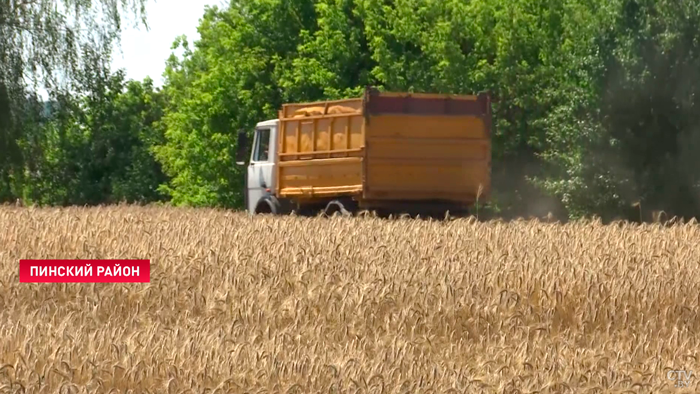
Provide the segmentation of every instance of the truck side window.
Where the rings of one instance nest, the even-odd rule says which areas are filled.
[[[255,152],[253,160],[256,161],[268,161],[269,153],[270,129],[258,129],[257,134]]]

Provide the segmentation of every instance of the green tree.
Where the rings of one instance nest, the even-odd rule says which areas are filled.
[[[163,200],[164,196],[158,192],[158,187],[167,180],[152,153],[152,148],[163,142],[163,132],[159,122],[165,105],[165,99],[161,92],[154,89],[152,81],[148,78],[144,82],[126,81],[122,70],[113,74],[109,73],[100,76],[84,75],[77,78],[91,80],[91,91],[84,95],[66,94],[55,96],[53,112],[27,124],[33,128],[25,130],[24,137],[19,140],[24,156],[33,159],[27,160],[23,178],[22,198],[29,202],[57,205],[111,203],[116,202],[149,202]]]
[[[86,61],[91,62],[89,54],[96,53],[104,57],[110,53],[122,26],[122,15],[127,12],[132,12],[145,24],[145,0],[101,0],[96,2],[83,0],[9,0],[0,2],[0,201],[11,199],[18,190],[24,161],[18,142],[25,128],[24,122],[31,116],[31,109],[27,105],[27,97],[40,88],[44,88],[51,92],[67,89],[74,78],[84,67]]]
[[[632,203],[641,202],[642,208],[664,210],[670,215],[697,217],[700,213],[700,161],[694,153],[700,146],[700,126],[696,99],[700,82],[700,61],[696,27],[700,19],[700,7],[694,2],[623,0],[609,3],[597,20],[603,21],[593,40],[588,42],[589,52],[597,55],[593,62],[596,67],[586,69],[583,80],[578,86],[587,88],[583,94],[571,97],[552,113],[553,124],[565,126],[549,130],[550,143],[545,156],[556,170],[543,183],[548,191],[560,197],[575,216],[596,214],[609,218],[624,214],[634,219],[638,214],[629,208]]]
[[[176,204],[237,207],[242,205],[243,174],[234,164],[236,146],[234,137],[239,130],[251,130],[258,121],[274,117],[283,100],[281,86],[276,77],[285,71],[298,50],[303,31],[313,32],[315,28],[315,13],[312,1],[277,0],[273,1],[234,1],[228,9],[208,8],[199,26],[200,40],[195,43],[195,50],[191,51],[185,38],[177,39],[173,49],[180,47],[184,50],[183,58],[171,57],[165,71],[166,83],[165,90],[169,103],[164,120],[166,126],[166,143],[156,149],[158,157],[171,181],[162,188]]]
[[[434,0],[299,0],[237,1],[227,10],[209,9],[200,24],[201,39],[192,51],[183,40],[183,58],[172,57],[166,71],[170,104],[166,116],[166,143],[159,151],[159,157],[173,180],[166,188],[176,203],[237,206],[241,203],[242,173],[231,164],[235,145],[232,136],[240,129],[250,130],[257,121],[274,117],[281,103],[356,96],[367,83],[390,90],[468,93],[490,90],[495,98],[494,173],[502,190],[533,188],[526,180],[526,175],[538,173],[542,160],[538,155],[546,149],[547,117],[559,98],[555,94],[561,86],[572,83],[566,69],[571,64],[558,51],[579,32],[572,21],[567,26],[561,20],[579,18],[578,23],[589,23],[588,15],[578,16],[574,0],[564,3],[539,0],[450,2]]]
[[[466,94],[489,90],[494,98],[493,181],[498,203],[506,206],[505,215],[544,214],[551,210],[575,217],[597,214],[609,217],[627,213],[630,204],[641,199],[644,204],[689,216],[698,213],[698,161],[693,153],[700,141],[696,106],[698,52],[695,27],[700,20],[700,8],[693,2],[634,0],[474,0],[468,2],[436,0],[238,0],[226,9],[208,8],[200,24],[201,39],[191,48],[184,38],[174,45],[185,50],[181,57],[172,56],[166,68],[168,105],[164,118],[165,142],[155,150],[171,180],[163,189],[179,204],[241,206],[243,173],[233,165],[234,135],[239,129],[250,130],[257,121],[275,117],[281,103],[356,96],[367,83],[393,91],[423,91]]]

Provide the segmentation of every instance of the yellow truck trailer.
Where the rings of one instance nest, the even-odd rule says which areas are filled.
[[[343,100],[285,104],[279,112],[279,118],[258,123],[255,129],[246,178],[246,209],[252,213],[315,213],[321,211],[350,213],[363,210],[391,213],[442,215],[447,211],[456,214],[466,213],[477,202],[488,201],[491,190],[491,102],[488,94],[459,96],[455,95],[380,92],[368,87],[362,97]],[[248,132],[240,132],[239,136],[237,165],[246,165]]]

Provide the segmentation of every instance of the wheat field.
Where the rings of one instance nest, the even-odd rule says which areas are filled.
[[[218,210],[120,206],[97,208],[38,209],[15,207],[0,207],[0,390],[4,393],[437,393],[679,393],[700,391],[700,379],[693,375],[684,389],[668,378],[671,370],[698,371],[700,343],[700,226],[694,223],[670,226],[621,224],[605,226],[595,221],[560,224],[529,222],[424,221],[411,219],[258,217]],[[151,284],[19,284],[19,258],[151,258]]]

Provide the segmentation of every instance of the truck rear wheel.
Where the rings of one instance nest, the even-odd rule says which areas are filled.
[[[336,214],[340,214],[342,216],[352,216],[354,211],[354,207],[351,202],[338,200],[334,200],[329,202],[324,210],[324,214],[328,216],[332,216]]]

